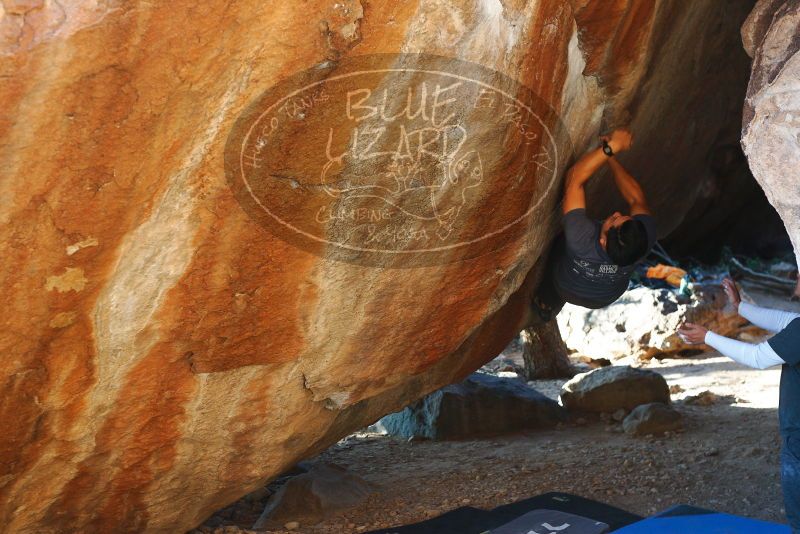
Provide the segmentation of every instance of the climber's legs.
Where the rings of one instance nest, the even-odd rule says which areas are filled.
[[[567,301],[560,293],[556,285],[555,278],[555,268],[560,257],[565,253],[566,241],[564,234],[562,232],[557,238],[546,259],[546,263],[542,280],[533,297],[532,302],[532,307],[535,317],[537,317],[543,322],[547,322],[555,318]]]

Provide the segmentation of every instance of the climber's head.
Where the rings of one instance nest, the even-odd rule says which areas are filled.
[[[642,222],[631,217],[623,215],[619,212],[615,212],[603,222],[599,240],[601,245],[615,264],[623,266],[631,265],[647,253],[648,238],[646,228]]]

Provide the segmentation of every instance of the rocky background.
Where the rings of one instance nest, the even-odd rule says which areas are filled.
[[[644,185],[664,236],[680,225],[711,178],[719,180],[714,154],[736,147],[750,65],[738,31],[754,4],[744,0],[651,1],[483,0],[244,2],[4,0],[0,5],[0,192],[0,253],[3,257],[0,284],[5,301],[0,332],[3,437],[0,441],[0,522],[8,532],[180,532],[353,430],[465,376],[499,353],[525,322],[526,303],[539,273],[534,267],[554,235],[557,195],[546,197],[524,239],[486,255],[456,263],[402,270],[340,262],[292,247],[261,228],[239,207],[226,183],[222,159],[226,138],[236,118],[256,96],[286,77],[322,62],[371,53],[425,52],[472,61],[501,72],[529,86],[562,116],[578,154],[594,144],[600,129],[627,122],[637,135],[633,151],[622,158]],[[785,221],[797,221],[797,193],[790,176],[798,153],[791,109],[798,7],[789,2],[760,2],[745,27],[745,48],[754,58],[745,111],[744,143],[754,173]],[[620,202],[604,180],[597,180],[591,192],[591,204],[604,211]],[[789,233],[798,246],[798,229],[789,222]],[[782,168],[768,159],[779,154]]]
[[[800,124],[800,105],[797,94],[797,81],[800,75],[800,4],[787,0],[760,0],[742,27],[742,39],[746,52],[753,58],[752,71],[743,113],[742,144],[753,174],[784,222],[796,253],[800,252],[800,191],[792,178],[800,157],[798,128]]]

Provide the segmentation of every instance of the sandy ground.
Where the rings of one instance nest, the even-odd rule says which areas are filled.
[[[620,424],[599,419],[574,420],[557,429],[486,439],[451,442],[411,441],[365,433],[347,437],[314,460],[339,464],[381,488],[364,503],[316,524],[301,524],[293,532],[342,534],[414,523],[464,505],[487,509],[546,492],[561,491],[601,501],[646,516],[675,504],[684,503],[766,520],[784,521],[779,476],[779,448],[777,410],[780,367],[762,371],[746,368],[713,352],[686,359],[657,360],[643,366],[661,373],[671,385],[679,385],[684,391],[672,395],[675,406],[684,416],[685,431],[659,438],[635,438],[622,433]],[[226,514],[225,529],[210,522],[193,532],[238,532],[251,526],[261,511],[230,513],[217,514],[217,525]],[[683,405],[682,398],[707,390],[728,399],[709,406]],[[556,399],[562,381],[539,381],[532,385],[545,394]],[[760,303],[798,309],[793,304],[760,297]],[[633,363],[618,359],[615,364]]]

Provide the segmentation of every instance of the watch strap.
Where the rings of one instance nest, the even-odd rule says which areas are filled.
[[[602,142],[602,150],[606,155],[610,157],[614,156],[614,154],[613,150],[609,144],[607,140],[603,139]]]

